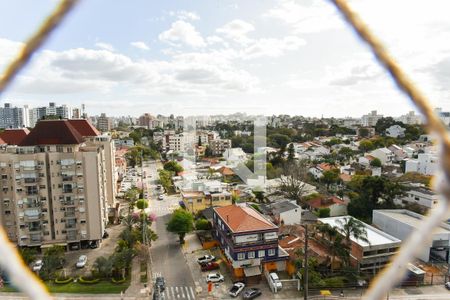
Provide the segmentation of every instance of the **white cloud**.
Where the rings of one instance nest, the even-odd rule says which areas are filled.
[[[298,37],[294,36],[289,36],[282,39],[269,38],[256,40],[252,45],[243,50],[242,54],[244,59],[250,59],[264,57],[279,57],[283,55],[287,51],[291,51],[299,49],[302,46],[306,45],[306,41]]]
[[[166,31],[162,32],[159,36],[159,40],[173,44],[178,45],[180,42],[195,48],[207,46],[203,38],[193,25],[181,20],[179,20],[171,24],[171,28]]]
[[[342,28],[343,27],[343,23],[337,13],[332,4],[326,1],[320,0],[314,0],[311,2],[301,2],[293,0],[280,0],[276,2],[279,4],[264,14],[264,17],[273,18],[277,19],[291,26],[294,32],[299,33],[313,33],[322,32],[326,30]]]
[[[113,52],[114,51],[114,47],[110,44],[101,42],[97,42],[96,44],[95,42],[95,46],[98,48],[109,51]]]
[[[169,14],[171,16],[176,16],[178,19],[183,20],[189,20],[193,21],[201,19],[200,18],[196,12],[190,11],[180,10],[178,11],[170,11]]]
[[[130,43],[131,45],[132,46],[139,49],[147,51],[151,49],[150,48],[145,42],[139,41],[135,41],[137,42],[132,42]]]
[[[252,24],[239,19],[236,19],[215,30],[219,33],[223,34],[225,37],[241,44],[246,44],[250,42],[252,40],[247,37],[247,34],[255,30],[255,28]]]

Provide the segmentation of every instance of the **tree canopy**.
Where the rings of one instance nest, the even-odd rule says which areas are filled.
[[[166,227],[169,232],[175,233],[179,235],[179,239],[181,244],[185,243],[184,242],[184,238],[186,234],[193,231],[194,227],[194,222],[193,224],[194,219],[191,213],[181,208],[174,211]]]

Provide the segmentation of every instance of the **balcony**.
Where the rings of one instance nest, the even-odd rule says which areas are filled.
[[[65,212],[64,213],[64,217],[75,217],[76,215],[75,216],[75,211],[67,211]]]
[[[65,229],[70,229],[68,230],[72,229],[76,229],[77,228],[77,224],[76,223],[70,224],[66,223],[65,225]]]
[[[30,184],[37,183],[39,181],[38,178],[24,178],[24,183],[26,184]]]
[[[62,176],[62,181],[65,182],[69,181],[73,181],[73,176]]]
[[[66,236],[66,240],[69,241],[78,241],[79,239],[78,235],[76,234],[76,230],[75,232],[74,230],[75,234],[67,234]]]
[[[64,188],[63,191],[63,193],[73,193],[73,189],[71,188]]]

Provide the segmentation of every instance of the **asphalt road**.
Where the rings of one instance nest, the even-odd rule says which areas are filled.
[[[152,177],[144,179],[150,196],[148,212],[156,214],[157,220],[152,225],[153,230],[157,233],[158,239],[152,245],[151,250],[153,278],[160,276],[164,276],[166,283],[165,300],[176,299],[195,299],[195,287],[193,279],[180,246],[177,235],[167,232],[166,228],[166,224],[170,218],[172,210],[178,207],[179,196],[170,196],[164,195],[164,200],[157,200],[157,196],[161,193],[156,190],[157,170],[157,163],[153,161],[143,167],[147,175],[150,174]]]

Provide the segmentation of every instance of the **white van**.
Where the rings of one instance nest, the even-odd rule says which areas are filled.
[[[273,272],[269,274],[270,277],[275,286],[276,286],[277,290],[280,290],[282,288],[282,284],[277,274]]]

